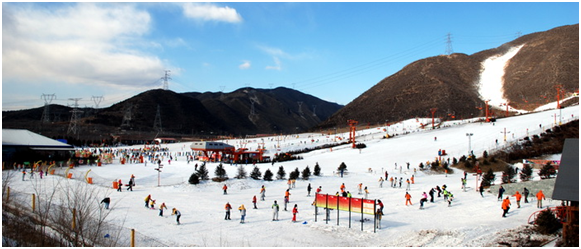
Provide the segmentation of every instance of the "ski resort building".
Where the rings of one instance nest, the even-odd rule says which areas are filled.
[[[203,154],[203,155],[198,156],[198,160],[211,161],[220,161],[238,163],[243,163],[262,162],[269,161],[269,157],[263,156],[265,149],[259,149],[256,151],[250,151],[246,148],[241,148],[237,149],[233,146],[222,142],[206,141],[199,141],[191,143],[190,148],[194,151],[196,151]]]

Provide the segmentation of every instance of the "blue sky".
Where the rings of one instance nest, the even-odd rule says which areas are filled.
[[[559,26],[579,23],[579,2],[543,3],[530,2],[494,3],[444,3],[432,2],[402,3],[388,2],[366,3],[301,2],[281,3],[244,2],[191,3],[2,3],[2,110],[13,110],[44,106],[43,94],[56,94],[53,104],[72,105],[70,98],[81,98],[78,103],[83,107],[96,107],[92,96],[104,96],[98,107],[107,107],[147,90],[161,88],[165,69],[170,71],[169,89],[176,92],[229,92],[245,87],[268,89],[282,86],[295,89],[325,100],[345,105],[383,79],[395,73],[411,62],[428,57],[445,54],[448,48],[447,38],[450,33],[452,52],[470,54],[497,47],[522,35],[548,30]]]

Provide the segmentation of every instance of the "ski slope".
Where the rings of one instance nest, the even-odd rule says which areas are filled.
[[[48,188],[56,181],[66,181],[75,184],[84,184],[84,175],[90,170],[88,176],[94,179],[92,187],[100,189],[113,200],[109,222],[123,226],[126,235],[131,228],[137,230],[136,246],[196,246],[327,247],[360,246],[368,247],[383,246],[429,246],[433,247],[466,246],[488,246],[496,239],[505,235],[507,229],[513,229],[525,224],[532,213],[537,211],[535,198],[517,210],[515,200],[507,218],[502,218],[497,193],[485,193],[483,198],[475,191],[476,181],[475,176],[468,174],[468,192],[462,192],[460,178],[464,176],[460,169],[449,175],[435,174],[418,170],[418,163],[435,160],[438,150],[446,150],[449,158],[467,156],[469,145],[478,157],[486,150],[490,152],[515,142],[525,136],[537,134],[555,125],[555,114],[559,114],[558,109],[500,119],[495,123],[464,121],[445,122],[436,130],[419,128],[423,120],[410,120],[390,126],[357,131],[357,141],[368,145],[365,149],[353,149],[348,145],[302,154],[305,159],[273,164],[257,164],[263,174],[269,168],[275,175],[279,166],[283,166],[287,175],[297,167],[301,172],[308,165],[312,173],[315,162],[321,166],[323,176],[297,180],[295,188],[291,189],[289,212],[281,211],[279,215],[280,221],[272,221],[271,205],[275,199],[283,208],[283,196],[287,186],[287,180],[261,181],[250,179],[233,179],[237,171],[237,166],[224,165],[231,180],[221,183],[206,181],[193,186],[187,182],[197,161],[188,164],[184,156],[175,156],[180,152],[189,151],[189,143],[179,143],[167,145],[174,160],[169,165],[165,157],[158,188],[158,174],[153,164],[120,164],[118,160],[102,166],[83,166],[72,169],[73,180],[51,174],[43,180],[38,179],[21,181],[19,173],[9,183],[15,191],[32,193],[31,182],[36,181]],[[331,220],[326,224],[323,214],[319,214],[315,223],[313,202],[315,189],[321,185],[324,193],[335,194],[343,182],[354,197],[363,197],[357,194],[356,185],[361,183],[369,189],[369,199],[381,199],[385,206],[381,229],[374,233],[372,221],[364,222],[361,231],[360,214],[353,214],[350,229],[348,212],[339,212],[340,225],[337,225],[337,211],[331,211]],[[338,137],[347,137],[347,134],[330,135],[310,133],[260,139],[223,141],[235,145],[243,145],[253,150],[264,143],[270,156],[277,152],[310,147],[332,142]],[[386,181],[380,189],[378,180],[386,170],[390,176],[409,178],[416,168],[417,172],[410,192],[413,205],[404,206],[405,180],[401,188],[391,188]],[[455,198],[450,208],[442,198],[436,198],[435,203],[426,203],[423,210],[419,210],[419,200],[422,193],[445,183]],[[160,204],[164,201],[168,207],[163,218],[158,216],[158,210],[145,209],[143,200],[149,194]],[[126,184],[133,173],[136,177],[136,185],[132,191],[115,192],[111,183],[120,178]],[[579,118],[579,106],[562,109],[562,123]],[[266,186],[266,201],[258,201],[258,209],[252,209],[251,199],[255,194],[258,198],[261,185]],[[342,178],[333,174],[342,161],[347,165],[348,173]],[[247,209],[246,223],[240,225],[238,208],[243,203]],[[224,220],[224,206],[228,201],[233,207],[231,221]],[[292,224],[290,211],[296,203],[299,209],[298,222]],[[169,215],[174,207],[182,212],[181,225],[176,224],[175,217]],[[208,174],[213,177],[217,163],[207,163]],[[306,188],[309,183],[313,186],[312,196],[308,198]],[[385,127],[394,138],[383,139]],[[545,204],[555,206],[561,202],[549,200],[549,195]],[[221,194],[224,183],[228,186],[228,195]],[[245,169],[249,175],[254,166],[246,164]],[[470,146],[466,133],[472,133]],[[497,185],[501,177],[497,172]],[[159,244],[150,244],[153,239]],[[410,170],[405,166],[410,162]],[[505,127],[507,136],[504,142]],[[373,220],[373,216],[364,217]]]

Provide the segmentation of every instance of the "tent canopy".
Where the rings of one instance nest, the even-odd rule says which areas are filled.
[[[73,146],[38,134],[22,129],[2,129],[2,146],[29,147],[34,150],[35,149],[41,149],[45,150],[49,148],[58,149],[68,149],[72,150],[75,148]]]

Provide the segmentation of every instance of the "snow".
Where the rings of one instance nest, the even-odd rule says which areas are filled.
[[[405,180],[402,188],[391,188],[387,182],[379,189],[378,180],[386,169],[390,176],[409,178],[419,163],[434,160],[439,149],[445,149],[450,158],[467,154],[468,140],[465,134],[472,133],[472,148],[477,156],[485,150],[491,151],[514,142],[527,135],[537,134],[554,125],[553,110],[496,120],[496,124],[458,121],[444,123],[440,129],[422,130],[416,119],[389,126],[390,134],[401,134],[389,139],[382,139],[384,127],[358,131],[358,140],[368,146],[363,150],[353,149],[348,145],[306,153],[301,160],[272,164],[257,164],[262,173],[268,168],[275,173],[281,164],[288,173],[298,167],[301,172],[308,165],[312,170],[317,161],[322,169],[323,177],[312,176],[308,181],[298,180],[291,192],[289,212],[280,211],[280,221],[273,222],[271,207],[273,199],[282,204],[283,195],[287,187],[286,180],[264,181],[232,179],[236,174],[238,167],[226,165],[228,176],[228,195],[222,195],[222,183],[207,181],[195,186],[186,183],[197,162],[187,163],[185,157],[179,156],[169,165],[165,159],[161,175],[161,186],[157,187],[157,174],[152,163],[145,164],[106,164],[101,167],[83,166],[72,169],[73,179],[63,179],[72,182],[81,181],[88,170],[95,183],[93,187],[107,190],[112,200],[111,222],[135,229],[141,234],[170,246],[333,246],[487,246],[503,230],[525,225],[530,215],[537,210],[534,202],[522,204],[519,210],[514,204],[507,218],[502,218],[500,206],[495,193],[485,193],[484,198],[475,192],[476,178],[468,174],[468,192],[462,192],[460,180],[464,173],[458,169],[451,175],[435,174],[418,170],[411,188],[413,206],[404,206]],[[324,193],[334,194],[342,183],[358,198],[356,186],[360,182],[369,188],[371,199],[381,199],[385,205],[382,227],[374,234],[372,221],[365,222],[361,232],[360,214],[353,214],[350,229],[348,212],[339,212],[340,224],[337,226],[336,211],[331,211],[331,220],[326,224],[323,213],[319,215],[315,223],[314,208],[310,205],[314,197],[306,197],[306,187],[309,182],[315,188],[322,185]],[[322,134],[300,134],[281,138],[264,138],[267,149],[280,143],[281,149],[311,147],[333,140],[333,136]],[[420,210],[418,201],[421,193],[444,183],[455,196],[451,208],[439,197],[434,203],[425,203],[425,210]],[[120,177],[126,183],[131,173],[137,177],[134,191],[117,192],[111,189],[112,182]],[[158,216],[158,211],[144,208],[143,200],[150,193],[158,204],[165,202],[169,209],[163,218]],[[37,180],[21,181],[16,174],[10,186],[17,191],[31,192],[30,183]],[[258,209],[252,209],[251,197],[258,195],[261,184],[266,186],[266,201],[258,201]],[[188,150],[189,143],[167,144],[172,155]],[[567,121],[578,118],[579,106],[562,109]],[[349,173],[342,178],[332,174],[341,162],[345,162]],[[223,220],[225,202],[231,202],[233,209],[231,222]],[[247,208],[246,224],[240,224],[237,209],[243,203]],[[176,225],[174,217],[168,215],[174,206],[182,212],[181,225]],[[298,223],[292,223],[290,209],[296,203],[299,208]],[[256,147],[263,139],[245,140],[247,147]],[[207,167],[212,178],[216,163],[208,163]],[[62,177],[50,175],[42,180],[47,184],[53,179]],[[510,133],[506,142],[502,141],[505,126]],[[560,202],[548,200],[547,205],[554,206]],[[249,174],[253,165],[246,165]],[[275,153],[276,149],[269,149],[269,154]],[[410,162],[410,169],[406,169],[406,162]],[[231,145],[240,140],[230,140]],[[373,221],[373,216],[364,216]],[[143,240],[137,239],[137,246]]]
[[[505,73],[504,70],[507,63],[511,58],[517,54],[524,45],[513,47],[504,54],[490,57],[482,62],[482,68],[479,85],[479,94],[483,100],[489,100],[488,105],[502,109],[502,104],[508,103],[504,96],[504,92],[503,88],[504,82],[503,78]],[[513,111],[517,111],[513,109],[509,105],[509,109]],[[521,113],[523,111],[517,110]]]
[[[165,144],[174,159],[170,164],[164,157],[159,187],[155,164],[120,164],[118,159],[102,166],[81,166],[70,170],[74,179],[68,179],[55,175],[22,181],[19,174],[15,174],[9,183],[14,192],[33,193],[33,184],[44,184],[45,188],[50,188],[52,183],[61,181],[84,185],[84,175],[92,176],[94,184],[89,187],[99,189],[112,199],[111,212],[108,221],[124,228],[123,237],[129,234],[129,228],[137,231],[136,246],[195,246],[312,247],[389,246],[396,247],[413,246],[448,247],[471,246],[495,246],[494,242],[506,232],[526,224],[530,215],[538,209],[533,201],[516,208],[514,197],[510,197],[513,204],[507,218],[501,218],[502,212],[495,193],[485,193],[482,198],[475,188],[478,183],[472,174],[468,175],[467,192],[461,190],[462,170],[455,170],[451,175],[437,174],[417,169],[420,162],[433,161],[438,155],[438,150],[447,150],[443,160],[466,156],[470,147],[477,156],[507,147],[526,136],[538,134],[555,125],[555,115],[561,113],[561,122],[579,119],[579,106],[574,106],[559,110],[550,110],[498,119],[496,123],[475,122],[483,118],[443,122],[439,129],[420,128],[431,119],[411,119],[386,127],[373,128],[357,131],[357,141],[368,145],[365,149],[353,149],[348,145],[314,151],[300,155],[305,159],[273,164],[256,164],[263,174],[269,168],[275,175],[280,165],[284,167],[287,175],[297,167],[301,172],[307,165],[313,171],[316,162],[321,166],[323,177],[312,176],[309,180],[299,179],[291,191],[289,212],[280,210],[279,221],[272,221],[271,205],[275,199],[283,207],[283,196],[287,187],[286,180],[267,181],[248,179],[233,179],[237,172],[237,166],[225,165],[230,180],[220,183],[205,181],[197,185],[187,183],[197,161],[188,163],[182,153],[190,151],[188,143]],[[348,212],[340,212],[337,226],[337,211],[331,211],[331,219],[327,224],[321,210],[315,221],[313,202],[315,189],[322,185],[323,193],[334,194],[344,182],[347,191],[358,197],[356,186],[361,183],[369,188],[369,199],[381,199],[385,206],[381,230],[373,231],[373,217],[368,214],[361,229],[361,214],[352,214],[350,229]],[[308,133],[264,138],[223,140],[229,144],[254,150],[263,145],[267,148],[267,155],[345,141],[348,133],[330,134]],[[455,197],[450,208],[442,198],[436,198],[435,203],[424,203],[425,209],[419,210],[419,196],[432,188],[446,184]],[[417,170],[410,192],[413,205],[405,206],[405,180],[401,188],[391,188],[386,181],[380,189],[378,179],[388,170],[389,176],[409,178],[413,173]],[[163,217],[158,217],[158,210],[144,208],[144,198],[149,194],[160,204],[164,201],[168,208]],[[112,188],[112,182],[120,178],[126,184],[133,173],[137,179],[133,191],[116,192]],[[266,186],[266,201],[258,201],[258,209],[252,209],[252,196],[258,196],[261,185]],[[244,203],[247,209],[246,224],[240,224],[237,208]],[[333,174],[343,161],[349,172],[342,178]],[[231,221],[224,220],[224,206],[228,202],[233,206]],[[174,207],[182,211],[181,225],[176,224],[175,217],[169,215]],[[296,203],[299,209],[298,222],[292,224],[290,211]],[[217,163],[207,163],[208,175],[213,178]],[[550,200],[548,195],[545,205],[554,206],[561,202]],[[306,187],[310,182],[313,188],[311,196],[307,197]],[[223,183],[228,185],[228,195],[222,195]],[[383,139],[385,128],[392,138]],[[253,165],[244,165],[249,175]],[[56,174],[63,174],[65,169],[59,167]],[[494,91],[496,86],[484,91]],[[133,146],[116,149],[143,147]],[[483,97],[492,97],[482,92]],[[474,134],[469,139],[467,133]]]

